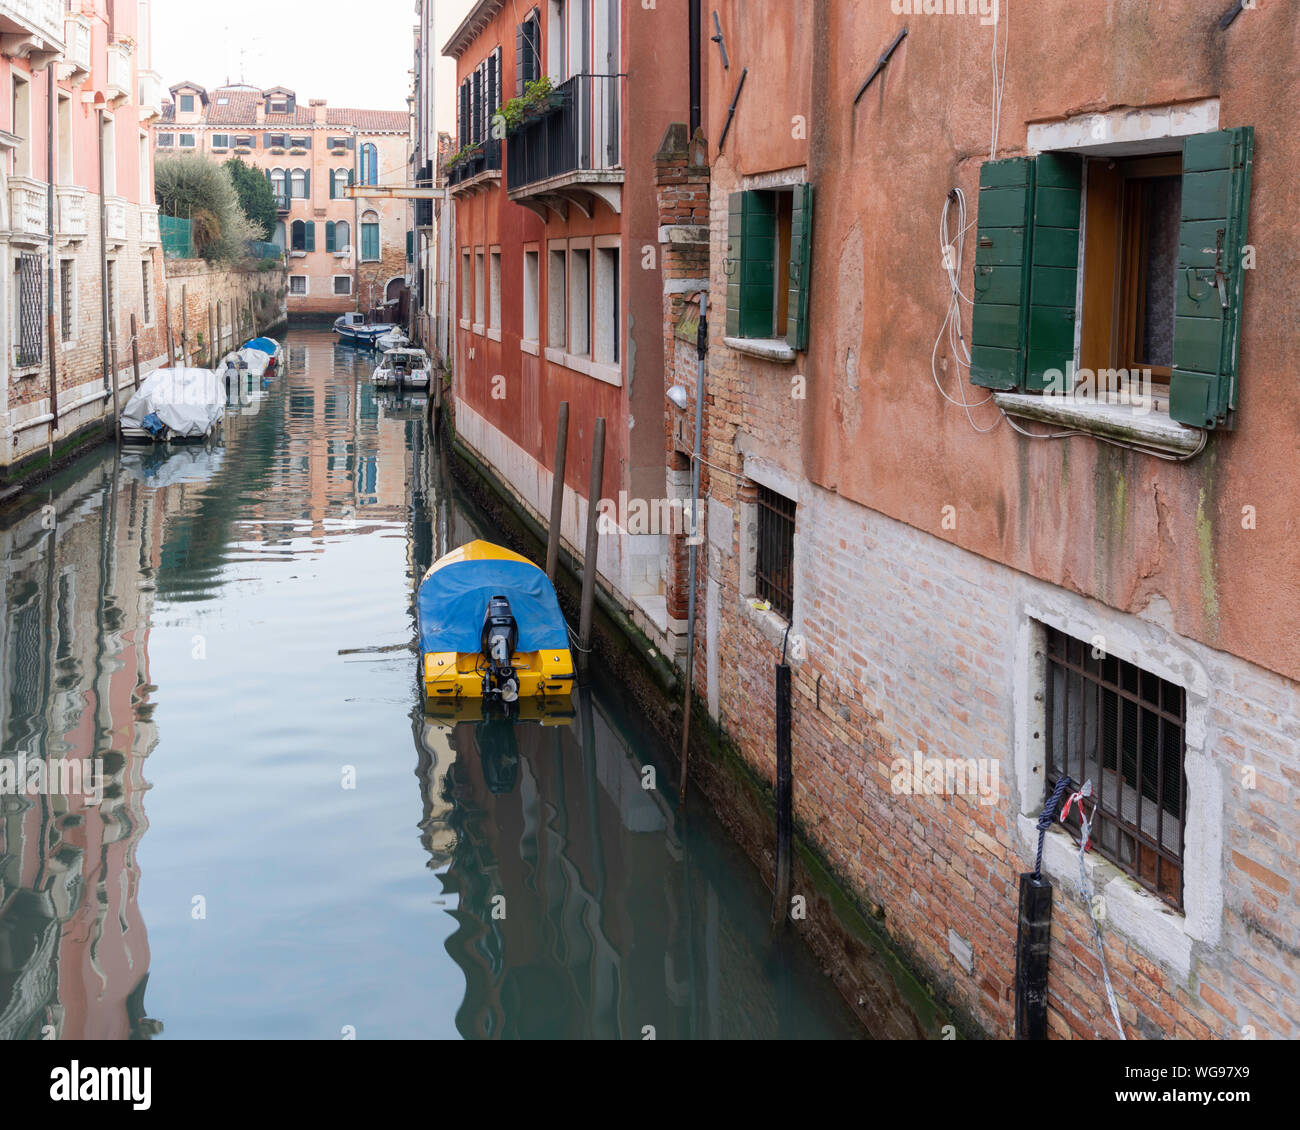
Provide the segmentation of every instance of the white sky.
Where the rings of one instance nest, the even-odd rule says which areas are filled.
[[[302,101],[323,97],[333,106],[386,110],[406,110],[413,62],[415,15],[415,0],[226,0],[201,4],[188,0],[153,0],[153,64],[167,88],[187,79],[210,89],[227,81],[243,81],[264,88],[280,84],[296,91]],[[460,13],[447,34],[463,16],[461,0],[436,0],[438,8]]]

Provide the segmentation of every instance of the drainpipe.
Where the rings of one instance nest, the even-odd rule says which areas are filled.
[[[689,135],[692,140],[701,123],[701,0],[689,0],[689,89],[690,97],[689,120]]]
[[[54,295],[55,281],[55,199],[56,193],[54,156],[56,92],[56,63],[52,60],[47,64],[48,75],[47,186],[48,261],[47,268],[47,308],[51,423],[50,434],[52,439],[58,427],[58,400]]]
[[[100,241],[102,350],[105,390],[111,390],[116,399],[116,377],[110,373],[109,340],[108,268],[106,222],[106,194],[104,140],[104,111],[102,107],[96,107],[96,118],[98,125],[98,148]]]

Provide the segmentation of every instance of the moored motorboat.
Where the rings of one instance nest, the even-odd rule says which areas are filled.
[[[370,323],[362,313],[355,313],[342,314],[334,323],[334,329],[343,341],[373,347],[379,337],[389,332],[394,327],[385,323]]]
[[[375,343],[378,348],[385,351],[405,347],[411,344],[408,336],[398,327],[393,327],[377,338]]]
[[[218,366],[218,373],[224,374],[230,371],[244,370],[259,378],[266,374],[272,366],[272,357],[262,350],[249,347],[244,347],[228,354],[222,358]]]
[[[380,363],[372,373],[371,382],[378,387],[427,389],[430,381],[430,360],[423,350],[416,348],[398,348],[386,350]]]
[[[419,586],[416,603],[420,638],[421,681],[427,708],[435,711],[458,701],[483,700],[475,706],[516,712],[520,701],[570,695],[575,671],[566,626],[553,586],[542,570],[525,558],[499,546],[476,539],[433,563]]]
[[[270,338],[264,336],[251,339],[242,345],[241,350],[257,350],[269,356],[269,368],[279,368],[283,360],[283,348],[282,344]]]
[[[125,440],[141,442],[164,442],[207,439],[220,427],[226,407],[226,392],[223,381],[212,370],[193,368],[165,368],[156,370],[147,376],[122,410],[120,421],[121,433]]]

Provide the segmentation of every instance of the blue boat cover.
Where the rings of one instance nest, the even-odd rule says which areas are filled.
[[[243,348],[254,349],[272,356],[276,353],[278,346],[274,340],[264,337],[259,337],[246,342]]]
[[[421,653],[436,652],[478,653],[481,648],[481,635],[489,599],[500,594],[508,599],[518,627],[518,652],[567,649],[569,645],[566,624],[553,588],[543,571],[528,563],[507,560],[469,560],[446,565],[425,579],[420,587],[417,598]]]

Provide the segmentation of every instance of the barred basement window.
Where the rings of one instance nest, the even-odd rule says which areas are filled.
[[[1091,779],[1097,814],[1092,818],[1092,843],[1099,853],[1175,908],[1182,909],[1186,784],[1184,770],[1186,698],[1183,688],[1051,628],[1047,633],[1046,740],[1047,787],[1049,792],[1065,773],[1080,784]],[[1077,836],[1080,824],[1073,810],[1067,825]]]
[[[40,365],[43,359],[43,338],[44,300],[42,280],[42,264],[40,255],[24,253],[18,259],[19,330],[15,364],[19,368]]]
[[[307,277],[300,275],[292,275],[289,280],[290,285],[289,289],[291,294],[296,295],[305,295],[308,293],[307,286]]]
[[[142,309],[144,326],[153,324],[152,265],[152,259],[142,260],[142,286],[143,300]]]
[[[350,296],[352,293],[352,276],[348,275],[334,276],[333,283],[334,294],[337,296]]]
[[[60,261],[60,317],[61,339],[64,343],[74,340],[75,328],[75,260],[65,259]]]
[[[766,487],[758,485],[758,537],[755,580],[755,591],[759,599],[769,601],[773,610],[787,620],[792,620],[793,602],[793,547],[796,507],[795,502]]]

